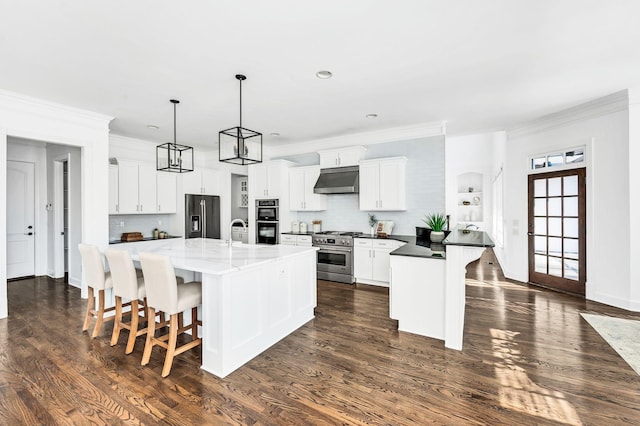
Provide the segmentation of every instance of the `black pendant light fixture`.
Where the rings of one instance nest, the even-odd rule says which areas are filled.
[[[173,105],[174,113],[174,138],[173,143],[166,143],[157,146],[156,153],[156,163],[158,171],[176,172],[179,173],[190,172],[194,170],[193,147],[179,144],[176,143],[176,107],[180,100],[171,99],[170,101]]]
[[[239,126],[224,130],[219,132],[219,161],[242,165],[253,164],[262,162],[262,134],[258,132],[242,127],[242,81],[246,80],[246,76],[239,74],[234,77],[240,82],[240,121]]]

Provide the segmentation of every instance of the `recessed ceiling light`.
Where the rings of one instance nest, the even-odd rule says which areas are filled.
[[[274,132],[269,135],[276,137],[280,136],[280,133]]]
[[[326,70],[321,70],[323,71],[318,71],[316,74],[317,78],[324,79],[328,79],[332,77],[332,73],[331,72]]]
[[[367,113],[366,118],[373,119],[378,117],[378,115],[376,114],[368,114]]]
[[[147,127],[148,129],[157,130],[159,129],[159,126],[155,125],[152,125],[151,124],[147,125]]]

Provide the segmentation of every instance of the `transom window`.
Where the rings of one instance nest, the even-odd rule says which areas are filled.
[[[536,156],[530,159],[530,169],[535,170],[557,168],[564,166],[569,166],[584,162],[584,154],[585,150],[584,147],[580,147],[558,152],[554,152]]]

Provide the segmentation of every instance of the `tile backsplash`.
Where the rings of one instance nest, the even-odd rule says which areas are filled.
[[[157,228],[160,231],[167,231],[171,228],[172,220],[176,215],[162,214],[156,215],[109,215],[109,240],[119,240],[122,233],[129,232],[141,232],[145,238],[153,236],[153,229]]]

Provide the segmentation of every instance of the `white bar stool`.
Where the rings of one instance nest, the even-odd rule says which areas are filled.
[[[96,317],[96,322],[92,334],[92,338],[97,337],[103,322],[113,320],[113,317],[104,318],[104,313],[113,311],[115,307],[105,308],[105,289],[112,288],[112,282],[110,273],[105,271],[101,254],[96,246],[81,243],[77,245],[81,255],[84,274],[88,287],[88,295],[87,308],[83,327],[83,331],[87,331],[92,318]],[[95,310],[95,294],[96,290],[98,298],[98,308]]]
[[[157,324],[153,321],[149,321],[146,343],[141,364],[148,365],[153,347],[157,344],[167,350],[162,374],[162,378],[169,375],[174,357],[188,350],[201,344],[202,340],[198,336],[198,325],[203,325],[197,318],[197,308],[202,302],[202,287],[201,282],[196,281],[178,284],[170,257],[141,252],[139,256],[145,280],[148,309],[148,317],[153,318],[157,309],[169,315],[169,333],[155,338],[155,328],[165,326],[166,322]],[[192,340],[184,345],[177,347],[177,336],[191,329]],[[191,308],[191,323],[183,326],[182,312]]]
[[[139,312],[144,310],[144,319],[148,321],[146,309],[146,295],[144,278],[137,276],[135,267],[128,251],[122,250],[106,249],[105,254],[109,265],[116,304],[114,326],[110,344],[112,346],[116,345],[119,338],[120,332],[123,328],[130,330],[125,353],[130,354],[134,348],[136,337],[145,334],[148,328],[138,329],[140,316]],[[123,307],[122,298],[128,299],[131,307],[130,313],[131,317],[129,322],[123,321]],[[163,314],[160,321],[164,320]]]

